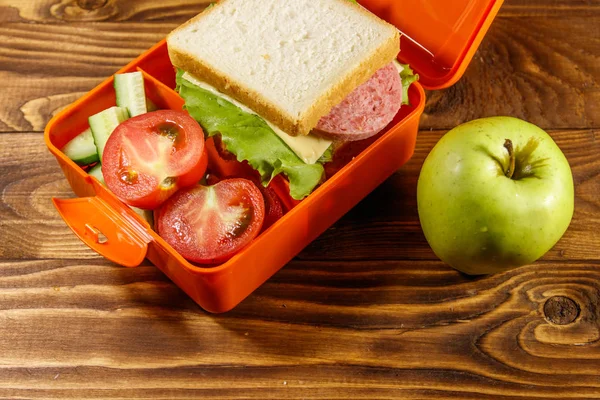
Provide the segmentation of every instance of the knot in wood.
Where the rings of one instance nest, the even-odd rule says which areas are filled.
[[[544,313],[547,320],[552,323],[558,325],[566,325],[574,322],[580,313],[580,307],[575,301],[567,297],[561,296],[554,296],[547,300],[544,305]]]
[[[101,8],[105,6],[107,2],[107,0],[77,0],[77,5],[81,8],[85,10],[91,11],[94,10]]]

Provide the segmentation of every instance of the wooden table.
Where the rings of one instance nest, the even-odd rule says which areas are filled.
[[[219,316],[205,313],[151,264],[126,270],[91,252],[70,232],[50,203],[50,198],[74,196],[55,161],[45,147],[42,132],[49,118],[166,35],[174,27],[202,10],[207,1],[177,0],[38,0],[22,1],[0,0],[0,293],[0,399],[85,398],[327,398],[464,399],[600,398],[600,138],[600,2],[596,0],[507,0],[462,80],[451,89],[429,93],[414,158],[233,311]],[[436,259],[421,233],[416,208],[416,182],[424,157],[447,130],[464,121],[493,114],[522,117],[548,130],[570,160],[576,186],[575,214],[568,233],[536,264],[494,276],[472,278],[459,274]]]

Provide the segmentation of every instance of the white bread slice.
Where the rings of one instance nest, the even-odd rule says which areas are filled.
[[[170,58],[173,64],[199,78],[242,103],[292,135],[307,135],[321,118],[358,86],[368,80],[376,71],[395,59],[399,51],[399,31],[393,26],[375,16],[357,4],[343,0],[222,0],[218,4],[193,18],[169,34],[167,40]]]

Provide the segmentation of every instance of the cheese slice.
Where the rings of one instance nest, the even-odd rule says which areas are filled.
[[[393,63],[396,68],[397,69],[399,74],[401,74],[404,68],[396,59],[392,61],[394,62]]]
[[[226,100],[244,111],[258,116],[262,118],[282,141],[301,159],[308,164],[312,164],[316,163],[330,146],[333,141],[310,134],[305,136],[291,136],[243,104],[229,96],[220,92],[213,86],[200,80],[189,73],[185,72],[182,78],[205,90]]]

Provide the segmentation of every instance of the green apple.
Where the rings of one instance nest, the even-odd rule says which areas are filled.
[[[570,224],[574,208],[574,193],[572,173],[567,159],[549,135],[541,129],[527,122],[512,117],[491,117],[468,122],[449,131],[436,145],[425,160],[419,177],[417,191],[418,214],[425,237],[437,256],[452,267],[469,274],[482,274],[493,273],[532,263],[551,249],[562,236]]]

